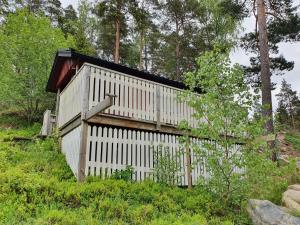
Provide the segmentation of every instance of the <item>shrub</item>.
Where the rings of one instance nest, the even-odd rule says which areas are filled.
[[[111,177],[112,179],[128,181],[132,181],[132,177],[134,170],[135,169],[131,166],[126,166],[125,170],[117,170],[113,173]]]
[[[172,155],[168,147],[164,147],[163,145],[159,145],[157,149],[152,149],[154,153],[154,165],[153,174],[155,181],[161,183],[161,184],[172,185],[177,185],[177,181],[182,174],[180,174],[181,169],[180,166],[180,158],[181,154],[180,150],[177,154],[173,155]]]

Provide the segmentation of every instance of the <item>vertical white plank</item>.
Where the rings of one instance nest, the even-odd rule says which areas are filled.
[[[129,99],[128,87],[130,86],[129,79],[128,77],[125,77],[125,81],[124,94],[124,112],[125,116],[129,116],[129,107],[128,103]]]
[[[128,78],[129,91],[128,93],[129,103],[129,107],[128,111],[129,113],[129,117],[132,117],[134,112],[132,111],[134,111],[133,98],[133,85],[132,85],[133,83],[132,78]]]
[[[100,81],[97,71],[99,69],[93,68],[92,70],[94,71],[95,81],[95,85],[94,96],[95,100],[93,101],[95,101],[95,105],[99,103],[99,98],[98,100],[99,94],[99,85]]]
[[[104,127],[103,132],[103,148],[102,155],[103,153],[102,163],[105,168],[107,166],[107,162],[106,158],[107,159],[108,143],[108,128],[106,127]]]
[[[132,153],[133,149],[132,146],[133,144],[132,139],[132,135],[133,135],[131,130],[128,130],[127,136],[128,138],[128,165],[132,166],[134,165],[132,161]]]
[[[113,157],[112,164],[112,168],[114,172],[117,168],[117,161],[118,157],[117,159],[119,145],[118,142],[118,137],[117,139],[118,133],[118,131],[115,127],[112,132],[113,132],[113,137],[112,144],[113,142],[112,157]]]

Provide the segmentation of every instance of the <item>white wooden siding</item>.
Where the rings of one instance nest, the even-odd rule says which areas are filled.
[[[72,79],[60,94],[58,120],[58,127],[61,127],[81,112],[82,106],[83,85],[84,67],[82,67],[78,72]]]
[[[66,159],[67,162],[70,167],[76,178],[78,178],[79,158],[80,154],[80,150],[81,130],[81,126],[78,126],[78,127],[74,129],[70,132],[63,136],[62,139],[61,143],[62,151],[65,155]]]

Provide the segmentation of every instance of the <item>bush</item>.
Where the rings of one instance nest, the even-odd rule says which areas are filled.
[[[125,170],[119,170],[121,171],[116,170],[112,175],[111,177],[112,179],[128,181],[132,181],[132,177],[134,170],[132,166],[126,166]]]

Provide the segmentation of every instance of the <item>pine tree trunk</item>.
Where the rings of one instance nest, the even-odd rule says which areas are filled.
[[[262,109],[263,116],[268,119],[265,124],[265,134],[268,135],[274,133],[273,121],[272,108],[271,85],[269,52],[268,41],[267,30],[266,17],[265,8],[265,4],[264,0],[257,0],[257,9],[259,40],[259,47],[261,67],[261,85],[262,99],[263,111]],[[271,141],[269,144],[271,148],[274,148],[274,141]],[[275,151],[272,156],[272,160],[276,160],[276,156]]]
[[[118,17],[115,22],[116,33],[115,36],[115,48],[114,61],[115,63],[119,63],[120,57],[120,21]]]
[[[179,56],[180,58],[180,49],[179,34],[179,23],[177,18],[176,20],[176,45],[175,50],[176,66],[176,78],[174,79],[178,80],[180,75],[179,63],[180,61]]]
[[[142,70],[143,68],[143,55],[144,41],[144,37],[143,39],[144,35],[144,33],[145,32],[141,31],[140,36],[140,42],[139,57],[139,69]]]

